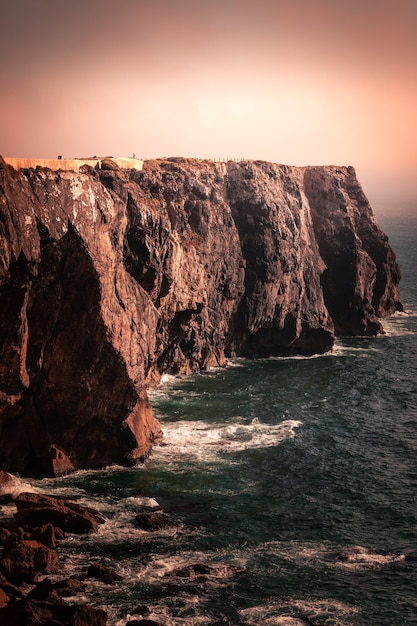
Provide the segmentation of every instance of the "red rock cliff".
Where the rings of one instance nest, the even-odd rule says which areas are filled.
[[[82,467],[99,467],[111,463],[131,463],[146,456],[161,432],[147,401],[146,390],[163,372],[184,373],[224,363],[230,355],[273,355],[323,352],[331,349],[335,334],[375,334],[381,329],[378,319],[401,307],[398,296],[399,270],[387,239],[378,227],[352,168],[295,168],[262,162],[220,163],[178,159],[145,162],[143,171],[85,168],[79,173],[38,168],[16,171],[0,160],[0,466],[7,471],[51,474]]]

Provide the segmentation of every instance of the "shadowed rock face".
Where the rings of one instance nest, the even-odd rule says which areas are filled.
[[[398,286],[400,279],[400,271],[385,234],[379,229],[369,204],[358,182],[353,168],[316,168],[306,168],[304,175],[304,189],[309,200],[315,235],[321,256],[326,266],[322,276],[323,293],[326,306],[334,323],[336,333],[340,335],[375,335],[381,330],[381,325],[377,318],[386,316],[402,308],[398,298]]]
[[[146,457],[153,442],[160,437],[160,428],[151,412],[145,391],[163,372],[185,373],[225,363],[228,356],[245,356],[320,353],[331,349],[335,334],[376,334],[381,329],[378,319],[401,308],[398,296],[399,270],[387,239],[378,227],[352,168],[296,168],[260,162],[220,163],[175,159],[145,162],[143,171],[84,168],[83,172],[53,171],[41,168],[16,171],[0,162],[0,466],[5,470],[33,474],[55,474],[82,467],[100,467],[113,462],[127,464]]]

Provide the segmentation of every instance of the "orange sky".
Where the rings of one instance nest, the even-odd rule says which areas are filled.
[[[1,95],[0,102],[0,154],[7,156],[54,157],[61,153],[65,157],[101,155],[149,157],[178,156],[256,158],[295,165],[322,164],[354,165],[367,195],[417,198],[417,0],[102,0],[2,0],[0,8]]]

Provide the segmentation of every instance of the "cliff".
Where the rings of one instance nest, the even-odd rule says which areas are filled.
[[[82,467],[100,467],[113,462],[130,463],[145,458],[162,431],[153,416],[145,392],[164,372],[184,373],[226,363],[226,357],[322,353],[332,348],[335,334],[376,334],[382,329],[378,319],[401,308],[398,295],[399,269],[385,235],[380,231],[352,168],[320,167],[297,168],[261,162],[223,163],[178,159],[146,161],[142,169],[94,169],[85,165],[77,172],[40,168],[15,170],[0,159],[0,468],[27,474],[52,474]]]

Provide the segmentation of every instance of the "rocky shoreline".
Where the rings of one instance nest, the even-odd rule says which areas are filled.
[[[257,161],[220,163],[178,158],[146,161],[142,171],[121,169],[110,161],[95,169],[86,165],[76,172],[37,167],[15,170],[0,157],[0,472],[0,495],[17,507],[13,517],[0,527],[0,621],[1,625],[100,626],[109,622],[105,611],[65,600],[80,591],[90,576],[110,584],[117,580],[117,572],[92,562],[81,578],[55,579],[59,570],[59,542],[65,533],[93,533],[106,520],[97,512],[60,498],[27,492],[13,493],[13,475],[46,477],[115,464],[132,466],[145,459],[163,432],[153,415],[147,392],[165,374],[184,374],[226,364],[229,357],[308,355],[330,351],[337,336],[377,335],[382,329],[380,319],[402,309],[399,293],[400,270],[386,236],[381,232],[352,167],[294,167]],[[140,512],[132,522],[149,532],[171,522],[162,512]],[[136,607],[137,618],[130,625],[157,626],[144,607]],[[194,563],[183,576],[206,576],[207,564]]]
[[[0,625],[5,626],[108,626],[115,623],[114,616],[104,607],[96,607],[88,584],[96,580],[110,588],[123,580],[116,569],[93,560],[85,565],[82,571],[70,576],[61,571],[60,542],[70,534],[85,536],[98,531],[99,527],[107,521],[100,512],[90,507],[82,506],[69,499],[20,490],[31,486],[12,475],[0,470],[0,514],[3,507],[13,504],[16,510],[11,517],[0,519]],[[184,588],[197,588],[210,579],[239,579],[245,574],[244,569],[222,563],[196,561],[181,565],[171,572],[181,583],[172,587],[172,593],[178,593]],[[168,514],[160,510],[152,511],[144,509],[131,518],[132,526],[148,533],[156,532],[175,524]],[[126,626],[165,626],[157,617],[152,615],[152,607],[145,604],[137,604],[124,611],[124,615],[117,618],[117,624],[122,623]],[[294,618],[292,623],[302,626],[319,626],[309,618],[304,616]]]
[[[59,578],[60,564],[59,543],[68,533],[83,534],[95,533],[106,520],[98,511],[63,498],[23,491],[19,493],[19,481],[11,475],[0,470],[0,506],[13,503],[17,509],[12,518],[0,522],[0,623],[4,626],[52,626],[104,626],[109,623],[106,611],[84,603],[75,603],[67,599],[86,591],[86,580],[96,579],[110,586],[121,579],[115,570],[95,562],[86,566],[84,575]],[[168,516],[161,512],[140,512],[132,522],[136,526],[151,532],[171,523]],[[162,626],[157,622],[145,617],[151,610],[144,604],[132,608],[129,614],[138,617],[125,622],[131,626]]]

